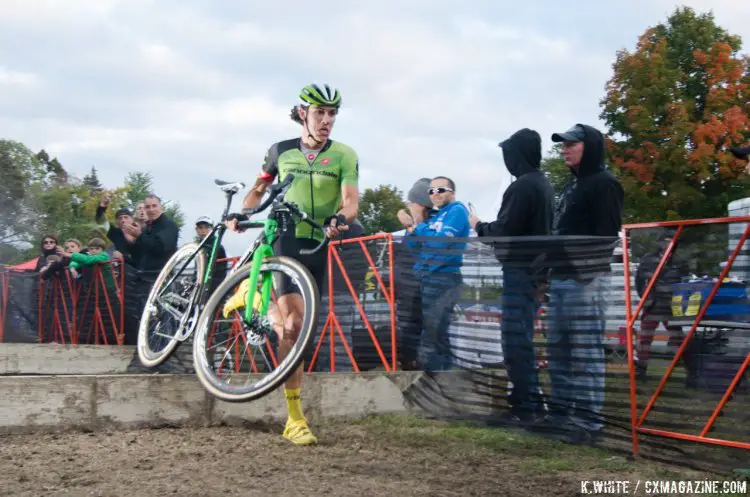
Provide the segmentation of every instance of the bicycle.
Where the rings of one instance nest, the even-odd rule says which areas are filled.
[[[225,401],[240,402],[258,399],[276,389],[295,371],[312,342],[317,327],[320,302],[319,290],[309,270],[294,258],[274,255],[272,246],[281,231],[288,229],[288,223],[295,218],[308,223],[315,228],[323,230],[322,226],[311,219],[293,203],[284,199],[284,195],[291,184],[294,175],[288,174],[283,182],[270,187],[267,199],[259,207],[243,210],[242,214],[249,217],[272,206],[266,221],[238,221],[238,227],[242,229],[263,228],[262,232],[248,252],[249,262],[239,265],[214,291],[200,314],[193,342],[193,358],[196,375],[207,391],[216,397]],[[298,289],[304,305],[301,327],[295,343],[285,358],[279,362],[276,358],[279,343],[277,330],[268,316],[274,282],[274,272],[287,277]],[[244,292],[244,312],[230,311],[231,319],[226,314],[228,300],[236,297],[238,292]],[[315,253],[326,245],[328,239],[325,235],[315,248],[299,250],[302,255]],[[245,358],[251,348],[255,349],[248,365],[244,367],[238,361]],[[244,384],[238,382],[243,375],[248,379]],[[220,342],[218,336],[227,338]]]
[[[234,195],[246,186],[241,182],[228,182],[216,179],[214,183],[226,194],[226,205],[220,220],[200,243],[191,242],[180,247],[167,262],[157,278],[150,292],[139,323],[137,346],[138,355],[142,364],[148,367],[156,367],[168,359],[180,343],[188,339],[193,332],[202,308],[208,298],[215,268],[217,250],[227,229],[223,222],[228,215]],[[214,234],[215,235],[208,262],[203,249]],[[170,273],[182,263],[176,274],[170,278]],[[151,319],[155,318],[155,330],[150,329]],[[167,312],[166,318],[156,314],[161,310]],[[176,283],[174,290],[167,292]],[[192,264],[191,270],[187,267]]]

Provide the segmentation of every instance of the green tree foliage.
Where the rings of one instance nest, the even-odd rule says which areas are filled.
[[[556,198],[560,195],[564,187],[572,178],[569,168],[565,164],[561,154],[561,145],[556,143],[548,153],[547,157],[542,159],[540,169],[550,182],[555,192]]]
[[[152,190],[153,181],[149,173],[136,172],[129,174],[124,185],[113,189],[107,189],[102,185],[94,167],[82,180],[70,175],[56,158],[52,158],[43,150],[35,154],[21,143],[8,140],[0,140],[0,175],[3,179],[0,185],[0,263],[16,263],[38,255],[40,238],[46,234],[55,234],[61,242],[69,238],[75,238],[86,244],[93,236],[106,238],[103,229],[95,222],[95,214],[102,197],[107,194],[113,197],[108,212],[110,222],[114,222],[114,214],[118,207],[132,207]],[[179,227],[184,224],[184,214],[177,202],[164,201],[165,213],[173,218]]]
[[[712,14],[696,14],[691,8],[678,8],[665,22],[648,29],[639,39],[634,52],[620,51],[613,66],[614,74],[608,83],[600,117],[606,122],[612,139],[607,142],[614,172],[619,176],[625,191],[625,222],[726,216],[727,202],[750,195],[750,178],[744,171],[744,163],[733,158],[727,148],[745,143],[750,133],[747,102],[750,98],[750,61],[739,54],[741,40],[716,24]]]
[[[136,205],[144,200],[149,194],[154,193],[153,182],[153,177],[149,172],[135,171],[128,174],[125,180],[125,185],[127,189],[127,205],[122,205],[131,209],[135,209]],[[179,203],[161,198],[165,214],[174,220],[180,229],[184,225],[184,213]]]
[[[96,168],[92,166],[91,170],[83,179],[83,183],[89,190],[93,194],[98,194],[103,191],[103,187],[99,180]]]
[[[374,234],[380,231],[389,232],[393,232],[404,229],[398,219],[397,214],[400,209],[407,208],[403,198],[403,193],[396,187],[389,185],[380,185],[374,189],[367,188],[360,196],[359,205],[359,219],[364,228],[365,234]]]

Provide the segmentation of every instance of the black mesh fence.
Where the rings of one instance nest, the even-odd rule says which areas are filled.
[[[333,246],[330,261],[334,278],[323,287],[318,335],[306,358],[306,368],[316,371],[424,370],[406,392],[407,399],[433,416],[509,426],[572,443],[592,443],[625,453],[632,452],[633,399],[641,454],[678,463],[748,467],[750,451],[698,442],[695,437],[750,444],[746,369],[750,352],[750,254],[746,244],[734,251],[747,226],[738,224],[710,224],[694,226],[629,230],[627,269],[621,239],[586,237],[533,237],[522,239],[430,239],[378,237]],[[40,299],[48,298],[34,275],[12,274],[9,279],[4,319],[5,341],[38,341]],[[140,316],[156,274],[141,273],[126,266],[119,290],[123,296],[124,344],[135,344]],[[625,273],[629,276],[631,310],[641,309],[632,321],[635,389],[631,390],[627,348],[628,317]],[[192,373],[191,345],[186,342],[159,371]],[[134,358],[130,371],[150,372]],[[44,342],[52,325],[41,324]],[[42,310],[54,309],[54,303],[42,302]],[[726,272],[726,264],[736,251],[736,259]],[[705,314],[696,327],[694,321],[705,307]],[[715,293],[711,305],[705,305],[711,293]]]

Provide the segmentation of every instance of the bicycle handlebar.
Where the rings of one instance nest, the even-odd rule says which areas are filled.
[[[289,173],[282,182],[271,186],[269,190],[269,194],[265,201],[256,207],[241,210],[242,214],[249,217],[266,209],[288,190],[294,178],[293,174]],[[303,221],[308,223],[314,228],[318,229],[324,232],[323,240],[315,247],[311,249],[300,249],[300,255],[309,255],[318,251],[326,245],[328,241],[324,227],[312,219],[306,213],[302,212],[294,203],[284,201],[283,198],[278,202]],[[239,221],[238,227],[242,229],[257,227],[258,222],[248,221]]]
[[[293,174],[289,173],[282,182],[271,186],[269,190],[269,195],[265,201],[259,205],[253,208],[244,209],[240,212],[249,217],[266,209],[280,195],[286,192],[291,185],[294,178]]]

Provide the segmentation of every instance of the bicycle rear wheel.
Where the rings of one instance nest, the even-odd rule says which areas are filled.
[[[225,319],[223,312],[228,301],[233,298],[243,282],[248,282],[252,262],[247,263],[228,276],[212,295],[201,313],[193,340],[193,357],[196,374],[203,385],[211,394],[225,401],[240,402],[253,400],[263,397],[284,383],[300,364],[306,351],[312,342],[317,327],[320,298],[317,286],[309,271],[296,260],[286,257],[271,257],[262,262],[258,282],[249,282],[259,293],[264,274],[272,273],[274,284],[274,295],[278,296],[276,287],[282,275],[291,282],[304,304],[299,335],[283,361],[278,358],[279,337],[268,317],[259,316],[257,310],[253,312],[253,320],[249,324],[244,321],[244,306],[231,312]]]
[[[150,292],[141,317],[138,333],[137,350],[141,363],[148,367],[158,366],[168,359],[177,346],[186,328],[192,326],[197,318],[195,298],[201,285],[206,268],[206,256],[202,251],[195,253],[199,245],[195,243],[188,243],[179,248],[168,261],[160,273]],[[174,279],[169,288],[163,288],[183,266],[194,253],[195,257]]]

